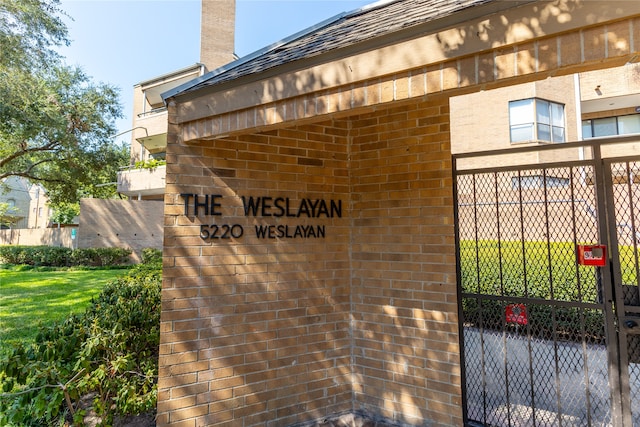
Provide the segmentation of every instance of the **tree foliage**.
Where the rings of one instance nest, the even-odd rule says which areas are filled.
[[[80,68],[67,66],[54,48],[68,43],[67,30],[60,17],[64,13],[58,8],[59,0],[0,0],[0,114],[0,179],[12,176],[21,176],[43,185],[54,205],[62,201],[74,202],[82,197],[115,194],[115,188],[105,188],[104,184],[115,181],[116,169],[129,159],[124,147],[112,145],[111,136],[115,134],[115,119],[122,116],[116,87],[106,84],[96,84]]]

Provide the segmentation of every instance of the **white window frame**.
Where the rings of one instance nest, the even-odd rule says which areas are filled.
[[[509,115],[510,137],[511,143],[543,142],[550,143],[562,143],[566,142],[566,134],[565,105],[560,103],[538,98],[528,98],[509,102]]]

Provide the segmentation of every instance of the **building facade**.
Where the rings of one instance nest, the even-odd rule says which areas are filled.
[[[332,417],[346,414],[397,425],[458,426],[470,421],[466,415],[456,243],[453,153],[498,144],[550,144],[578,139],[597,119],[623,116],[624,109],[588,111],[588,92],[561,89],[592,85],[613,69],[635,78],[640,44],[640,3],[572,0],[559,2],[397,0],[379,3],[338,17],[282,43],[163,94],[168,107],[163,281],[157,424],[163,426],[281,426],[329,423]],[[475,131],[477,114],[465,115],[474,107],[500,125],[494,126],[484,117]]]
[[[49,227],[52,211],[48,204],[48,198],[44,190],[41,186],[29,183],[27,180],[19,177],[9,177],[0,184],[0,203],[6,203],[7,209],[0,220],[1,228],[40,229]]]
[[[202,76],[205,72],[218,68],[235,59],[234,52],[235,12],[235,0],[201,0],[201,19],[200,62],[141,82],[134,86],[133,115],[131,132],[130,166],[118,174],[117,183],[118,192],[136,200],[163,200],[164,194],[166,169],[164,165],[167,141],[167,109],[161,97],[162,93]]]

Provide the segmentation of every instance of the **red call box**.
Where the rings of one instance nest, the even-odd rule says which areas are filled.
[[[505,314],[506,322],[511,324],[515,324],[525,326],[528,324],[528,319],[526,307],[524,304],[510,304],[505,307]]]
[[[578,264],[582,265],[604,267],[606,264],[606,245],[577,245]]]

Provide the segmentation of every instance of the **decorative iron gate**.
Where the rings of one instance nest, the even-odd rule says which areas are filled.
[[[575,143],[470,155],[454,156],[459,299],[460,303],[465,424],[471,426],[640,426],[640,296],[638,292],[639,277],[640,211],[640,158],[618,157],[634,149],[633,142],[626,138],[592,143]],[[476,167],[489,162],[504,166]],[[566,160],[543,162],[545,158]]]

